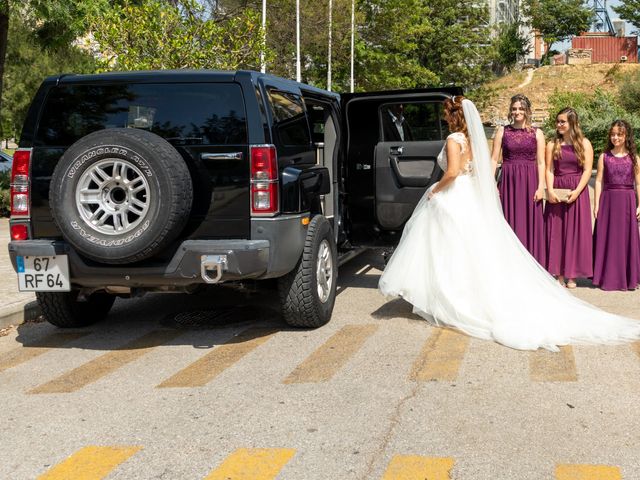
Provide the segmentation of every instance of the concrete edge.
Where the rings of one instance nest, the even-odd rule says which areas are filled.
[[[4,309],[0,310],[0,328],[6,328],[12,325],[16,326],[26,322],[34,320],[42,314],[41,310],[36,300],[25,301]]]

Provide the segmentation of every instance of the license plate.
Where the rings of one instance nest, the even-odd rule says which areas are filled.
[[[58,255],[56,256],[17,256],[16,260],[19,285],[19,291],[71,291],[70,285],[68,261],[67,255]]]

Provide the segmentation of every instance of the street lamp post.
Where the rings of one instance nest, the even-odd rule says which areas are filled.
[[[296,63],[296,80],[301,83],[301,71],[300,48],[300,0],[296,0],[296,58],[297,56]]]
[[[265,57],[266,41],[266,0],[262,0],[262,43],[260,56],[261,70],[262,74],[266,72],[266,61]]]
[[[351,65],[351,69],[350,90],[352,94],[354,91],[354,50],[355,28],[355,0],[352,0],[351,7]]]
[[[327,90],[331,91],[332,85],[332,9],[333,1],[329,0],[329,21],[328,44],[328,58],[327,81]]]

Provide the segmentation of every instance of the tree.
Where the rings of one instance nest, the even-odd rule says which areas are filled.
[[[529,20],[532,27],[541,33],[547,52],[551,51],[551,46],[558,41],[562,41],[588,30],[593,17],[593,11],[585,5],[584,0],[524,0],[523,8],[524,14]]]
[[[437,75],[438,82],[433,85],[445,85],[454,84],[466,87],[478,86],[492,76],[491,66],[495,56],[494,49],[489,39],[491,35],[488,10],[485,3],[472,0],[424,0],[431,10],[429,16],[430,28],[425,31],[419,42],[420,62],[422,66]]]
[[[640,0],[626,0],[622,2],[617,6],[613,6],[613,10],[620,16],[620,18],[625,20],[632,24],[640,30]]]
[[[43,50],[40,44],[28,27],[28,21],[20,13],[12,15],[9,33],[4,76],[3,107],[0,114],[5,138],[17,137],[20,133],[30,103],[37,89],[45,77],[63,72],[88,73],[96,71],[95,61],[91,55],[69,45]]]
[[[108,70],[116,68],[123,70],[199,68],[229,69],[248,68],[260,68],[260,52],[263,46],[261,22],[258,12],[252,9],[244,9],[238,16],[208,18],[204,6],[195,0],[176,0],[170,3],[164,0],[143,0],[134,4],[126,2],[107,11],[93,23],[93,32],[103,57],[101,64],[103,69]]]
[[[75,38],[86,30],[89,20],[98,12],[108,7],[110,0],[0,0],[0,116],[3,111],[2,103],[7,46],[9,41],[9,32],[11,20],[16,14],[21,16],[20,22],[39,39],[42,46],[48,49],[54,49],[64,46],[68,46]],[[0,122],[0,138],[5,138],[2,129],[3,122]]]
[[[497,36],[495,37],[494,44],[496,51],[496,59],[494,71],[500,73],[505,69],[509,69],[515,65],[519,59],[524,57],[530,50],[529,40],[520,32],[520,24],[516,22],[509,24],[502,24],[497,27]]]

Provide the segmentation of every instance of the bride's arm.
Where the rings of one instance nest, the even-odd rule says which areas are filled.
[[[461,145],[451,138],[448,137],[446,146],[447,164],[447,169],[442,178],[430,192],[430,198],[435,194],[449,187],[460,173],[461,169]]]

